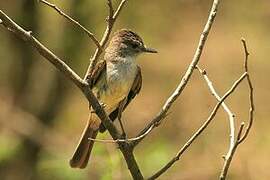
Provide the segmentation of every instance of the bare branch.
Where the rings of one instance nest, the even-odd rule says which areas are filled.
[[[220,176],[220,180],[225,180],[227,176],[228,171],[233,157],[239,144],[241,144],[247,137],[249,133],[253,123],[254,115],[254,108],[255,110],[254,99],[253,88],[251,80],[249,75],[248,68],[248,59],[249,53],[247,49],[246,41],[243,39],[241,39],[244,49],[245,57],[244,64],[244,68],[245,72],[247,75],[246,77],[249,89],[249,99],[250,103],[249,118],[249,123],[243,135],[242,136],[244,126],[244,122],[242,122],[238,133],[236,142],[234,144],[232,151],[226,155],[224,163]]]
[[[229,156],[231,153],[233,149],[235,142],[235,122],[234,118],[235,116],[231,111],[228,106],[224,103],[222,103],[222,106],[225,111],[228,115],[229,119],[230,133],[230,143],[228,151],[225,158]],[[219,102],[221,98],[220,97],[213,86],[212,82],[210,80],[207,75],[206,71],[199,68],[199,66],[197,66],[198,71],[201,73],[206,82],[208,86],[210,91],[215,98],[216,98]]]
[[[221,170],[220,180],[225,180],[226,178],[227,173],[229,169],[229,167],[231,163],[233,156],[234,155],[239,144],[238,142],[240,138],[244,127],[244,123],[241,123],[241,125],[238,132],[237,138],[237,142],[235,142],[231,151],[226,155],[222,171]]]
[[[60,71],[81,89],[86,85],[84,81],[66,64],[58,57],[42,44],[33,36],[31,31],[27,31],[22,28],[10,19],[4,12],[0,10],[0,19],[2,19],[2,25],[4,25],[7,29],[13,33],[22,40],[27,42],[33,47],[44,57],[48,60]]]
[[[181,156],[188,148],[208,126],[211,123],[215,116],[219,108],[228,96],[231,95],[238,86],[247,75],[246,71],[245,73],[243,73],[241,77],[236,81],[234,83],[232,86],[225,94],[216,105],[207,119],[203,124],[193,135],[178,152],[175,157],[174,157],[162,168],[152,176],[148,179],[151,180],[155,179],[157,178],[168,170],[175,162],[179,160]]]
[[[119,5],[113,16],[114,21],[115,20],[119,17],[118,16],[120,13],[122,9],[127,1],[128,0],[122,0]]]
[[[62,11],[61,10],[61,9],[56,6],[56,5],[46,1],[47,0],[40,0],[38,1],[46,5],[51,8],[52,8],[62,16],[72,23],[74,24],[80,29],[88,35],[90,39],[94,42],[97,47],[102,51],[103,49],[99,43],[99,42],[95,37],[93,33],[92,33],[86,28],[77,21],[72,18],[66,14]]]
[[[114,143],[125,142],[129,142],[136,141],[145,137],[152,129],[150,127],[150,129],[140,136],[132,138],[124,139],[115,139],[117,140],[109,139],[100,139],[94,138],[96,139],[91,138],[87,138],[90,140],[95,142],[106,143]]]
[[[209,16],[202,33],[195,53],[193,59],[188,68],[185,74],[181,80],[181,81],[175,90],[172,94],[167,100],[163,106],[161,110],[151,122],[140,132],[138,136],[139,136],[145,133],[150,128],[154,129],[154,127],[158,127],[163,119],[167,116],[166,115],[173,104],[176,100],[181,94],[186,86],[194,70],[200,59],[206,41],[217,13],[218,7],[220,1],[218,0],[214,0],[213,3]],[[143,138],[136,141],[132,142],[132,146],[136,146]]]
[[[243,44],[245,53],[245,61],[244,66],[245,72],[247,72],[248,73],[247,78],[247,80],[249,88],[249,100],[250,104],[249,115],[249,123],[247,128],[243,136],[239,141],[239,143],[243,142],[247,137],[253,124],[254,114],[255,108],[254,101],[254,97],[252,81],[251,81],[248,70],[248,60],[249,52],[248,52],[246,43],[245,39],[242,38],[241,40]]]
[[[107,0],[108,5],[109,9],[109,18],[113,18],[114,12],[113,5],[112,4],[112,0]]]
[[[107,26],[102,38],[101,42],[100,40],[100,44],[103,50],[104,48],[107,43],[109,39],[109,37],[112,31],[113,26],[119,14],[127,1],[128,0],[122,0],[113,16],[112,15],[112,14],[114,11],[112,7],[112,5],[111,0],[108,0],[109,14],[109,15],[107,19]],[[98,60],[98,59],[102,52],[99,48],[97,48],[94,54],[94,56],[90,59],[90,63],[87,69],[87,71],[84,77],[85,80],[87,76],[92,73],[93,69],[95,66]]]

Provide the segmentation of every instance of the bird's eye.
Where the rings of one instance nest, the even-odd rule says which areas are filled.
[[[132,48],[134,49],[138,48],[139,45],[137,44],[132,44]]]

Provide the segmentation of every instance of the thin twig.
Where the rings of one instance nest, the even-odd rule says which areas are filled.
[[[112,0],[108,0],[107,3],[108,3],[109,11],[109,18],[113,18],[114,12],[113,5],[112,4]]]
[[[254,116],[255,107],[254,102],[254,97],[252,81],[251,82],[250,76],[248,70],[248,58],[250,53],[248,52],[246,43],[245,39],[242,38],[241,40],[243,44],[245,52],[245,61],[244,66],[245,72],[247,72],[248,73],[247,78],[247,80],[249,88],[249,100],[250,104],[249,115],[249,123],[245,132],[244,135],[240,138],[239,143],[243,142],[246,138],[248,135],[253,124]]]
[[[226,155],[226,156],[230,156],[229,155],[233,149],[235,141],[235,120],[234,118],[235,116],[229,108],[225,103],[224,101],[222,104],[222,106],[223,108],[228,115],[229,119],[230,133],[230,143],[228,151]],[[207,75],[206,71],[201,69],[198,65],[197,68],[199,72],[200,72],[206,82],[208,86],[210,91],[215,98],[216,98],[219,102],[221,98],[216,91],[213,85],[213,84]]]
[[[51,8],[52,8],[62,16],[72,23],[74,24],[78,27],[89,36],[89,37],[102,52],[103,48],[101,46],[99,42],[96,38],[93,33],[92,33],[86,28],[77,21],[72,18],[68,15],[64,13],[61,9],[56,6],[56,5],[46,1],[47,0],[40,0],[38,1],[46,5]]]
[[[92,138],[87,138],[90,140],[95,142],[106,143],[113,143],[126,142],[130,142],[135,141],[141,139],[147,135],[152,130],[150,127],[150,129],[140,136],[132,138],[124,139],[115,139],[117,140],[109,139],[100,139],[94,138],[96,139]]]
[[[113,18],[115,21],[118,17],[122,9],[127,1],[128,0],[122,0],[120,3],[113,16]]]
[[[107,24],[106,29],[103,35],[102,39],[99,43],[102,48],[103,49],[104,49],[109,39],[109,37],[112,31],[113,26],[115,22],[118,17],[118,16],[125,4],[126,4],[127,0],[122,0],[117,9],[113,15],[112,14],[114,11],[112,5],[111,0],[108,0],[109,14],[109,15],[107,19]],[[90,63],[85,74],[84,79],[86,79],[89,74],[91,74],[98,60],[98,59],[102,52],[99,48],[97,48],[92,58],[90,59]]]
[[[163,106],[161,110],[151,122],[142,130],[140,132],[138,136],[145,133],[150,128],[154,129],[154,128],[159,126],[161,122],[166,116],[167,113],[173,104],[183,91],[191,77],[195,68],[199,61],[209,33],[213,24],[215,18],[217,13],[218,7],[220,1],[218,0],[214,0],[213,3],[209,16],[202,33],[196,50],[192,61],[189,66],[185,74],[181,80],[181,81],[175,90],[172,94],[167,100]],[[132,146],[135,147],[143,138],[136,141],[132,142]]]
[[[234,144],[233,149],[230,153],[226,155],[224,163],[220,176],[220,180],[225,180],[227,176],[228,171],[233,157],[239,144],[241,144],[247,137],[249,133],[253,123],[254,115],[254,108],[255,110],[254,99],[253,88],[251,80],[249,75],[248,68],[248,59],[249,53],[247,49],[246,41],[243,39],[241,39],[243,46],[245,55],[244,66],[244,70],[247,75],[246,77],[249,89],[249,99],[250,103],[249,118],[249,123],[243,135],[244,122],[242,122],[242,123],[239,130],[236,142]]]
[[[193,135],[184,145],[178,152],[175,157],[174,157],[162,168],[149,178],[147,179],[152,180],[157,178],[168,170],[175,162],[179,160],[181,156],[188,148],[198,137],[208,126],[211,123],[215,116],[219,108],[228,96],[231,95],[238,86],[247,75],[246,71],[245,73],[241,74],[243,75],[237,80],[236,80],[232,86],[225,94],[216,105],[207,119],[203,124]]]

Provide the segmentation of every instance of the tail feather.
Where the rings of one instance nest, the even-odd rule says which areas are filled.
[[[90,118],[88,121],[86,126],[84,130],[78,145],[77,146],[75,151],[69,163],[72,168],[80,168],[82,169],[86,167],[88,163],[90,156],[94,143],[95,142],[88,139],[90,138],[95,139],[97,135],[98,131],[98,130],[95,125],[93,128],[93,125],[93,118]]]
[[[82,169],[84,169],[87,165],[88,164],[91,152],[91,151],[93,147],[93,145],[92,146],[92,147],[90,147],[88,152],[87,153],[85,158],[84,159],[84,160],[79,168]],[[93,143],[91,144],[95,144]]]

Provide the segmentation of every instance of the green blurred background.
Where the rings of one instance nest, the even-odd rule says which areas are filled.
[[[57,179],[61,180],[82,179],[131,179],[122,156],[115,145],[96,143],[90,163],[85,170],[71,169],[68,163],[88,117],[88,104],[81,92],[33,49],[8,32],[5,28],[0,27],[0,179],[6,180],[29,179]],[[218,92],[222,95],[243,72],[243,49],[239,38],[246,37],[250,54],[250,73],[254,82],[256,110],[254,126],[246,142],[240,146],[233,160],[229,173],[229,179],[265,180],[270,178],[270,137],[269,133],[270,99],[269,92],[270,84],[268,78],[269,74],[270,30],[270,0],[228,0],[221,2],[217,17],[208,39],[200,63],[201,67],[206,69]],[[154,116],[177,85],[191,60],[198,42],[199,37],[208,15],[212,2],[211,0],[159,0],[151,1],[137,0],[128,2],[118,19],[114,29],[129,28],[139,33],[147,45],[157,49],[160,53],[156,55],[142,55],[138,61],[142,69],[144,83],[141,92],[129,106],[124,114],[124,122],[129,137],[134,137]],[[211,96],[205,83],[199,73],[195,72],[182,95],[174,105],[164,123],[146,138],[136,149],[136,157],[143,173],[147,177],[164,165],[180,148],[207,117],[217,101]],[[94,53],[95,46],[87,36],[60,16],[53,10],[33,0],[8,1],[0,0],[0,8],[25,29],[33,31],[33,35],[63,59],[81,76],[85,73],[90,57]],[[217,179],[223,164],[222,156],[228,151],[229,139],[228,118],[221,108],[212,124],[175,165],[159,179],[194,180],[192,179]],[[67,13],[82,23],[100,39],[105,28],[105,18],[108,12],[105,0],[54,0],[53,2]],[[236,115],[237,126],[248,118],[248,89],[244,82],[231,97],[226,101]],[[97,137],[105,139],[110,138],[107,132]],[[114,0],[115,6],[121,0]]]

